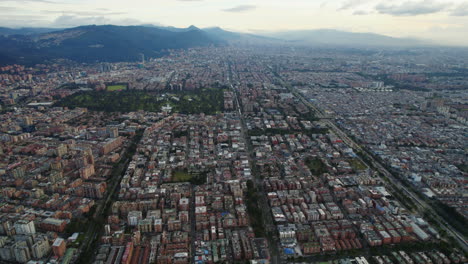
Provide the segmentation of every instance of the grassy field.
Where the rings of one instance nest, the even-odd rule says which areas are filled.
[[[348,160],[348,161],[353,169],[353,170],[358,171],[364,170],[367,169],[367,166],[360,161],[361,160],[355,159],[352,159]]]
[[[182,171],[175,171],[173,174],[173,181],[178,182],[186,182],[191,180],[192,176],[192,175],[186,172]]]
[[[107,86],[107,91],[121,91],[126,89],[126,86],[124,85],[109,85],[111,86]]]

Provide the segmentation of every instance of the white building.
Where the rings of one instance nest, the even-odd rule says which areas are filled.
[[[16,231],[16,234],[34,234],[36,233],[35,226],[33,221],[23,220],[19,220],[13,224]]]
[[[128,224],[131,226],[137,226],[140,219],[141,221],[142,217],[142,212],[140,211],[130,211],[127,218],[128,218]]]

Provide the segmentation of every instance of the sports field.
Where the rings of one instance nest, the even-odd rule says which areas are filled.
[[[186,172],[182,171],[175,171],[175,173],[173,175],[173,180],[176,182],[183,182],[190,181],[190,180],[192,177],[192,175]]]
[[[111,86],[107,86],[107,91],[121,91],[126,89],[126,86],[124,85],[109,85]]]

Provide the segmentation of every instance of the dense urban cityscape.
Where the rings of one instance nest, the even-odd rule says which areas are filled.
[[[147,58],[142,54],[139,62],[109,62],[81,63],[65,60],[31,66],[14,64],[0,67],[1,132],[0,157],[0,263],[152,263],[163,264],[204,263],[435,263],[467,263],[468,173],[468,53],[448,48],[381,49],[319,48],[277,45],[265,46],[240,46],[230,45],[171,50],[159,58]]]

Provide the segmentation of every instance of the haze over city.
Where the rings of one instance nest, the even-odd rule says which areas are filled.
[[[134,1],[106,0],[63,1],[47,0],[1,0],[0,5],[0,26],[11,27],[50,27],[63,28],[94,24],[138,25],[147,24],[181,27],[195,25],[202,28],[217,26],[234,31],[257,33],[265,33],[275,31],[282,31],[312,29],[335,29],[354,32],[369,32],[398,37],[408,37],[428,40],[436,44],[468,46],[468,2],[464,0],[404,0],[390,1],[368,0],[293,0],[289,1],[275,0],[253,0],[235,1],[213,0],[138,0]]]

